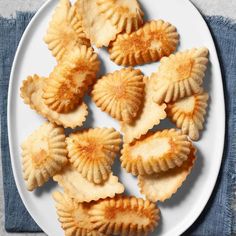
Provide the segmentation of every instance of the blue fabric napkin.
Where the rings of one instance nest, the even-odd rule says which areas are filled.
[[[226,119],[227,123],[226,130],[226,140],[222,165],[219,177],[213,193],[204,211],[195,223],[183,235],[210,236],[228,236],[236,234],[235,214],[232,205],[234,195],[236,174],[236,81],[236,26],[226,19],[221,17],[206,17],[206,20],[212,32],[217,48],[221,64],[222,70],[226,104],[226,109],[227,115]],[[41,230],[32,219],[23,205],[16,188],[12,172],[9,153],[7,129],[7,96],[9,77],[12,63],[17,46],[23,32],[33,15],[33,13],[22,12],[17,14],[16,19],[5,19],[0,17],[0,100],[1,122],[1,144],[3,172],[3,178],[5,201],[5,227],[7,231],[14,232],[37,232]]]

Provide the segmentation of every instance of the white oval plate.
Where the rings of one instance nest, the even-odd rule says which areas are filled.
[[[205,81],[204,88],[210,92],[210,106],[204,131],[201,140],[195,144],[199,149],[197,161],[192,173],[182,187],[171,199],[159,204],[161,211],[161,221],[159,227],[152,235],[172,236],[181,234],[194,222],[201,212],[209,199],[217,178],[221,162],[224,141],[225,121],[225,117],[224,102],[221,73],[217,55],[211,35],[202,17],[193,5],[187,0],[142,0],[141,3],[145,12],[147,20],[160,18],[168,21],[176,26],[181,37],[180,42],[179,50],[189,49],[188,48],[204,46],[208,47],[210,52],[210,62]],[[12,164],[14,175],[18,190],[25,205],[31,215],[44,232],[51,236],[60,236],[64,235],[57,218],[53,200],[50,194],[58,187],[52,181],[48,183],[43,187],[33,192],[27,192],[22,174],[20,147],[21,142],[37,127],[44,122],[44,119],[38,115],[27,106],[25,105],[20,97],[20,88],[22,81],[29,75],[36,73],[40,75],[47,76],[50,72],[55,64],[55,60],[51,55],[43,41],[47,26],[57,1],[53,0],[44,4],[34,17],[24,34],[17,51],[12,70],[10,81],[8,103],[8,124],[9,140]],[[90,115],[85,125],[94,127],[101,126],[112,126],[119,129],[118,123],[96,108],[94,104],[87,99],[90,107]],[[136,196],[140,196],[137,185],[136,179],[120,168],[119,161],[117,160],[114,167],[114,171],[125,185],[127,194],[133,194]],[[107,52],[103,49],[99,49],[99,54],[103,62],[103,72],[109,72],[120,68],[110,61]],[[157,70],[158,63],[154,63],[140,67],[143,72],[148,75]],[[162,123],[161,128],[169,126],[167,122]]]

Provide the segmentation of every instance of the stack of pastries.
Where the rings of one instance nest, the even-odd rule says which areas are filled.
[[[200,132],[203,128],[207,109],[208,95],[202,86],[208,61],[208,48],[194,48],[175,53],[179,42],[179,35],[176,28],[168,22],[158,19],[144,22],[144,14],[137,0],[78,0],[72,5],[69,0],[60,0],[51,18],[44,40],[57,63],[48,76],[32,75],[27,77],[21,87],[21,96],[26,104],[40,115],[44,117],[47,121],[31,134],[22,144],[22,161],[24,178],[29,192],[41,186],[51,178],[59,184],[64,191],[53,193],[59,220],[67,236],[89,235],[94,236],[111,235],[134,236],[150,234],[158,224],[160,217],[160,211],[156,203],[170,198],[181,186],[191,171],[196,160],[196,148],[191,140],[196,141],[200,138]],[[122,134],[110,127],[100,127],[83,129],[89,110],[84,100],[85,93],[90,95],[95,105],[120,123]],[[120,156],[121,165],[125,170],[138,178],[138,186],[145,199],[122,195],[126,188],[112,172],[112,166],[116,156]],[[98,77],[100,66],[100,59],[93,47],[106,47],[112,61],[124,68]],[[143,74],[141,70],[133,67],[139,65],[160,61],[160,64],[150,77]],[[153,132],[154,127],[168,117],[177,127]],[[69,128],[69,134],[65,134],[65,128]],[[74,129],[80,127],[79,131]]]

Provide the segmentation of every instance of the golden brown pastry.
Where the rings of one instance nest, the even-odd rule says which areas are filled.
[[[21,88],[21,96],[23,99],[25,104],[28,104],[31,108],[44,117],[49,120],[49,121],[58,125],[62,125],[65,128],[74,128],[78,126],[82,126],[88,114],[88,110],[87,105],[83,103],[77,107],[74,111],[65,114],[59,113],[50,109],[44,102],[42,97],[44,84],[46,79],[37,75],[33,75],[35,76],[28,76],[26,80],[23,81],[23,84]]]
[[[100,13],[106,16],[106,18],[110,20],[115,27],[121,32],[124,31],[127,33],[131,33],[133,31],[138,30],[138,29],[143,23],[143,18],[144,14],[140,7],[140,6],[137,0],[97,0],[97,3]]]
[[[132,123],[135,119],[143,105],[144,89],[143,75],[141,71],[136,69],[130,68],[125,68],[120,70],[104,76],[100,79],[96,83],[92,92],[92,99],[101,110],[106,112],[114,118],[120,121],[127,123]]]
[[[56,203],[56,207],[58,216],[62,227],[65,232],[65,236],[105,236],[97,231],[93,230],[92,231],[92,226],[89,215],[88,213],[91,208],[93,205],[93,203],[79,203],[74,200],[75,199],[70,198],[67,194],[59,192],[53,192],[53,197]]]
[[[182,185],[185,180],[190,173],[194,165],[196,158],[196,150],[192,145],[190,153],[187,160],[183,162],[183,163],[180,167],[176,167],[165,172],[157,173],[150,175],[140,175],[138,178],[138,184],[140,188],[141,193],[144,194],[147,199],[153,202],[160,201],[164,201],[167,199],[171,198],[173,194],[175,194]]]
[[[68,113],[76,109],[82,101],[82,99],[89,85],[91,85],[96,78],[96,75],[99,69],[100,62],[99,62],[97,54],[93,50],[92,48],[88,48],[84,45],[82,46],[73,48],[73,50],[66,53],[58,65],[54,69],[47,80],[45,80],[44,91],[43,96],[45,104],[51,109],[59,113]]]
[[[47,122],[34,131],[21,145],[22,149],[22,155],[23,175],[27,185],[27,190],[31,191],[47,182],[49,179],[51,177],[61,170],[67,163],[67,151],[66,147],[64,129],[53,124]]]
[[[169,55],[175,51],[179,41],[179,36],[174,26],[167,22],[160,20],[154,21],[154,20],[144,24],[142,27],[135,31],[130,34],[125,33],[123,34],[119,34],[116,39],[109,48],[110,57],[116,64],[124,66],[133,66],[158,61],[163,57]]]
[[[97,0],[77,0],[75,5],[77,9],[78,15],[80,15],[82,19],[82,24],[83,30],[88,38],[90,39],[91,43],[95,44],[96,47],[108,46],[110,42],[111,41],[115,39],[117,34],[119,33],[119,31],[105,15],[100,13],[97,3]]]
[[[85,178],[89,181],[94,183],[99,184],[107,180],[111,172],[111,167],[114,161],[114,159],[120,148],[121,140],[120,133],[112,128],[97,128],[71,133],[66,139],[69,159],[72,164],[81,174]]]
[[[146,235],[154,230],[157,225],[160,218],[160,212],[157,206],[147,200],[144,200],[140,198],[132,197],[119,196],[112,199],[108,199],[102,200],[92,206],[89,212],[92,225],[93,229],[105,234],[110,235],[133,236],[139,236]]]
[[[191,143],[188,139],[186,135],[182,134],[181,131],[173,129],[166,129],[162,131],[150,132],[143,136],[139,140],[135,140],[133,143],[127,144],[126,142],[123,146],[121,160],[122,167],[126,169],[126,171],[131,173],[134,175],[149,175],[154,173],[158,173],[162,171],[166,171],[173,168],[177,166],[181,166],[184,161],[187,160],[190,150]]]
[[[208,60],[208,48],[195,48],[188,50],[174,54],[168,57],[163,58],[157,72],[151,75],[156,81],[156,85],[155,87],[156,93],[153,100],[159,104],[165,102],[167,103],[172,102],[184,97],[189,96],[195,93],[199,93],[202,89],[201,87],[207,66]]]
[[[167,113],[169,118],[175,123],[178,128],[181,128],[183,133],[188,135],[192,140],[198,140],[199,138],[199,131],[203,129],[203,124],[204,124],[207,106],[207,102],[209,97],[207,93],[205,92],[201,92],[197,94],[193,94],[192,96],[183,98],[172,103],[169,103],[167,107]]]
[[[44,39],[52,53],[59,62],[64,54],[69,51],[73,50],[74,46],[85,45],[90,46],[90,41],[86,37],[85,33],[83,32],[82,25],[81,17],[77,14],[75,6],[71,6],[70,0],[60,0],[54,12]]]
[[[53,181],[54,180],[65,190],[63,191],[78,202],[88,202],[95,201],[109,197],[113,197],[117,194],[120,194],[124,192],[124,186],[118,181],[118,177],[115,176],[111,173],[106,181],[100,184],[96,184],[92,182],[89,181],[85,178],[74,168],[69,164],[62,170],[62,171],[53,177]]]

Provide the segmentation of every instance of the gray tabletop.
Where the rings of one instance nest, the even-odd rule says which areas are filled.
[[[204,0],[191,0],[199,10],[203,12],[206,15],[221,15],[232,18],[236,21],[236,13],[235,15],[236,7],[236,0],[213,0],[215,1],[209,0],[210,1]],[[16,11],[34,11],[38,9],[42,5],[45,0],[16,0],[12,3],[14,1],[0,0],[0,15],[4,17],[9,17],[14,16]],[[2,171],[1,164],[0,160],[0,235],[3,236],[42,236],[46,234],[40,233],[35,234],[29,233],[7,233],[4,228],[4,212],[3,197],[2,176],[1,169]]]

